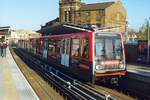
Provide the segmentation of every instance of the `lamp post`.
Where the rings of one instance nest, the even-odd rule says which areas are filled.
[[[147,62],[149,62],[150,58],[149,60],[150,56],[150,49],[149,51],[150,47],[149,35],[150,37],[149,30],[150,32],[149,27],[149,23],[150,17],[147,21],[147,35],[148,45],[147,54],[148,52],[147,58]]]

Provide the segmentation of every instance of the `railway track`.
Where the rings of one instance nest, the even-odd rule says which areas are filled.
[[[19,68],[26,78],[36,93],[40,99],[41,100],[64,100],[64,98],[56,92],[54,88],[50,87],[48,83],[44,80],[43,79],[43,78],[34,71],[27,66],[15,53],[12,49],[10,50],[13,57]]]
[[[92,87],[89,85],[85,84],[62,73],[50,66],[42,62],[38,59],[26,53],[19,49],[15,49],[16,53],[33,69],[39,73],[40,73],[41,76],[48,81],[51,85],[55,86],[60,93],[64,93],[63,94],[66,98],[74,100],[74,99],[85,100],[104,100],[123,100],[122,98],[124,98],[124,100],[129,100],[133,100],[133,98],[126,96],[122,94],[116,93],[118,91],[112,92],[111,92],[103,88],[103,89],[95,85],[96,86]]]

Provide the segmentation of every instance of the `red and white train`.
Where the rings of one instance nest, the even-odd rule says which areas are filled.
[[[37,56],[38,57],[42,58],[52,64],[57,65],[57,68],[63,69],[67,72],[72,73],[70,74],[75,75],[81,79],[86,80],[91,82],[95,82],[95,80],[102,80],[106,79],[107,80],[114,81],[114,79],[118,79],[121,76],[125,75],[126,73],[125,55],[124,50],[124,46],[123,41],[122,34],[118,33],[102,32],[96,31],[92,31],[94,32],[86,32],[67,34],[51,35],[38,38],[33,38],[27,41],[25,40],[20,41],[20,46],[29,52]]]

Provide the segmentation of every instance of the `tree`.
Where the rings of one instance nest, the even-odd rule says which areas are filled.
[[[128,28],[128,32],[126,33],[129,33],[125,35],[125,41],[128,42],[135,42],[137,39],[137,31],[131,28]]]
[[[150,31],[149,23],[148,20],[146,20],[143,25],[139,28],[139,31],[137,37],[138,35],[138,40],[147,40],[148,38],[148,27]],[[149,33],[150,33],[150,32],[149,31]],[[149,39],[150,39],[150,38],[149,37]]]

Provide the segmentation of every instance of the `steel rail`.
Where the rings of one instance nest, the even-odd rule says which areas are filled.
[[[68,94],[64,93],[68,96],[70,95],[74,97],[72,97],[69,97],[73,99],[75,97],[76,98],[82,100],[87,100],[85,99],[92,100],[98,100],[96,99],[105,100],[114,100],[116,99],[109,94],[106,94],[98,92],[91,87],[86,86],[85,84],[77,80],[72,78],[57,70],[51,66],[46,64],[34,57],[28,54],[27,55],[27,51],[25,54],[25,51],[18,49],[19,55],[26,63],[31,64],[33,65],[31,67],[36,70],[38,70],[38,72],[42,73],[44,77],[45,78],[49,81],[55,83],[55,85],[59,86],[66,91],[63,92],[68,92]]]

